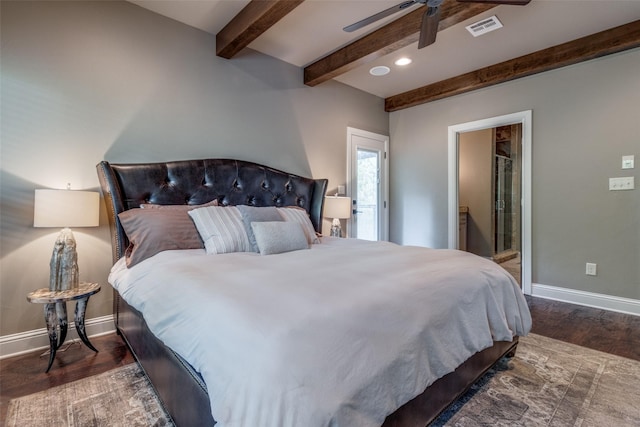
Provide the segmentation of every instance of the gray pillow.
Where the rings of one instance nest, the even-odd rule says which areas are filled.
[[[241,216],[251,247],[254,252],[260,252],[250,223],[256,222],[272,221],[283,221],[283,218],[275,207],[258,207],[243,205],[238,205],[237,207],[240,212]]]
[[[254,222],[251,224],[260,254],[263,255],[275,254],[303,249],[309,249],[309,243],[302,227],[299,223],[282,221],[280,222]]]

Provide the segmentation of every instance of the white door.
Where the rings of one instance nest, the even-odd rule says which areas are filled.
[[[353,210],[348,229],[348,233],[350,237],[368,240],[388,240],[388,149],[389,137],[349,127],[347,131],[348,151],[348,171],[347,194],[352,198]]]

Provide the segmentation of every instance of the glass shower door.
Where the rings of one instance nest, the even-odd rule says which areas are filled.
[[[495,208],[494,216],[495,232],[495,245],[494,250],[496,254],[513,249],[513,164],[512,159],[504,156],[496,155],[495,162]]]

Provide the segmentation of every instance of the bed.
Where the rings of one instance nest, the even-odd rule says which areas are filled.
[[[302,212],[309,225],[299,225],[310,241],[309,229],[320,232],[327,180],[306,178],[250,162],[231,159],[202,159],[147,164],[98,164],[97,170],[108,213],[113,252],[114,316],[116,327],[153,385],[164,406],[178,426],[247,425],[345,425],[424,426],[430,423],[504,355],[514,355],[519,336],[528,332],[532,323],[525,301],[513,279],[489,261],[458,251],[403,247],[386,242],[365,242],[354,239],[323,238],[304,249],[270,255],[241,251],[211,256],[205,237],[205,248],[167,246],[155,251],[134,266],[127,266],[132,257],[130,241],[140,242],[138,235],[124,232],[132,214],[158,207],[194,208],[189,215],[200,226],[193,212],[224,211],[224,207],[276,208],[282,215]],[[456,317],[442,322],[447,314],[434,308],[424,309],[416,296],[424,290],[408,285],[424,275],[440,277],[446,269],[463,272],[431,296],[444,312],[460,311]],[[460,302],[450,297],[456,288],[478,280],[491,290],[486,294],[463,291]],[[401,265],[381,286],[364,288],[363,267],[371,281],[387,272],[386,264]],[[260,252],[275,239],[252,221]],[[388,284],[407,282],[404,300],[388,304],[390,293],[406,287]],[[434,341],[460,342],[461,350],[436,349]],[[413,269],[424,255],[431,257],[428,270]],[[349,274],[346,263],[335,261],[348,259],[361,266]],[[468,324],[485,323],[489,326],[479,333]],[[164,227],[168,242],[178,227]],[[311,308],[296,309],[304,299],[312,300]],[[481,322],[464,317],[477,309]],[[423,341],[432,347],[413,351],[413,346]],[[207,312],[202,324],[191,313]],[[369,360],[384,367],[369,371]],[[167,271],[178,272],[177,279],[167,279]],[[428,320],[433,327],[412,327]],[[248,306],[237,307],[237,300],[250,301]],[[374,332],[365,327],[379,321]],[[415,304],[415,310],[404,309]]]

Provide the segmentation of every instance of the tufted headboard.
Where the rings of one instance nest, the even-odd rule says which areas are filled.
[[[113,164],[103,161],[96,166],[103,196],[106,204],[112,240],[113,258],[114,262],[122,256],[128,245],[128,241],[117,216],[120,212],[137,207],[144,203],[198,205],[217,199],[220,205],[283,206],[297,206],[306,209],[316,231],[321,231],[321,226],[323,203],[327,185],[327,179],[312,179],[302,177],[254,163],[230,159],[200,159],[157,163]]]

